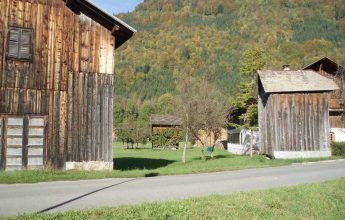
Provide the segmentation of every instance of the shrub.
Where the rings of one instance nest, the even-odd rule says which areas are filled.
[[[334,156],[345,156],[345,142],[332,142],[331,147],[333,157]]]
[[[179,142],[183,140],[183,133],[182,129],[176,128],[170,128],[172,129],[167,129],[163,130],[158,133],[153,135],[152,138],[152,140],[153,146],[158,147],[162,146],[165,147],[175,145],[179,143]]]

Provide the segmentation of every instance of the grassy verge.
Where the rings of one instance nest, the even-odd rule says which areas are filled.
[[[345,220],[345,177],[334,181],[330,181],[316,184],[307,184],[291,187],[259,191],[240,193],[224,196],[214,196],[195,198],[181,201],[152,203],[130,206],[122,206],[114,208],[105,208],[61,213],[24,215],[15,217],[15,219],[334,219]]]
[[[239,156],[231,154],[224,150],[216,149],[214,153],[214,159],[209,158],[206,161],[200,160],[200,149],[189,148],[187,151],[187,163],[181,163],[182,149],[177,150],[163,149],[150,149],[146,148],[134,149],[122,149],[122,147],[117,145],[114,149],[114,170],[105,172],[55,171],[48,170],[32,171],[0,172],[0,183],[5,183],[9,184],[16,183],[29,183],[53,181],[90,179],[111,178],[144,177],[149,177],[163,175],[188,174],[191,173],[212,172],[253,168],[287,165],[293,163],[312,161],[316,161],[328,159],[337,159],[342,157],[307,159],[281,160],[268,160],[263,156],[254,156],[252,159],[247,156]]]

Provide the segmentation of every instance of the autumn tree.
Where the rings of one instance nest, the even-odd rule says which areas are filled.
[[[251,141],[250,154],[252,157],[252,149],[253,131],[258,125],[258,104],[256,88],[257,88],[256,81],[256,77],[257,71],[263,68],[266,64],[263,52],[260,48],[256,47],[249,47],[244,53],[241,59],[240,66],[240,73],[242,78],[242,82],[240,84],[240,89],[239,93],[236,97],[231,100],[231,105],[229,117],[229,122],[230,126],[243,129],[247,129],[251,130]]]
[[[215,137],[211,147],[214,147],[216,141],[216,137],[219,137],[221,129],[226,126],[227,102],[225,97],[215,89],[213,85],[208,81],[206,77],[201,80],[188,76],[188,77],[179,79],[177,83],[177,89],[178,93],[175,100],[176,106],[176,113],[182,120],[186,135],[186,142],[188,142],[188,133],[191,133],[195,139],[199,140],[202,145],[201,157],[204,161],[205,157],[205,152],[207,145],[207,140],[213,133]],[[185,162],[185,153],[186,145],[185,143],[182,161]],[[205,135],[201,136],[199,135],[199,131],[203,131]]]

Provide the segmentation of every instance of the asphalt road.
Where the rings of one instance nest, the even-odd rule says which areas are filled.
[[[241,191],[246,191],[296,185],[296,184],[317,182],[335,179],[341,177],[345,177],[345,160],[339,160],[314,163],[300,164],[296,164],[282,167],[251,169],[246,170],[211,173],[186,175],[166,176],[146,178],[89,180],[83,181],[70,181],[30,184],[0,185],[0,216],[10,216],[22,213],[47,212],[73,210],[109,206],[116,206],[124,204],[134,204],[148,202],[180,199],[199,196],[204,196],[214,194],[228,194]]]

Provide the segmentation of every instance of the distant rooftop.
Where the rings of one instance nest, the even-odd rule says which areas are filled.
[[[182,124],[182,120],[179,118],[175,116],[171,115],[164,115],[152,114],[150,120],[151,125],[156,125],[173,126],[181,126]]]
[[[334,81],[323,76],[314,71],[310,70],[285,71],[278,71],[267,70],[263,71],[258,71],[259,78],[266,93],[273,93],[296,92],[303,92],[331,91],[339,89],[339,88]]]
[[[313,70],[318,71],[322,69],[322,70],[326,70],[329,73],[336,74],[337,70],[340,68],[345,68],[338,64],[334,61],[327,57],[324,57],[310,64],[303,68],[303,70]]]

